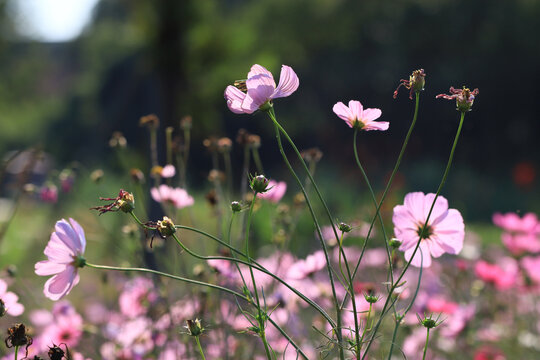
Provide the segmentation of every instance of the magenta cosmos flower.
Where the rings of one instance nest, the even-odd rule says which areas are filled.
[[[380,109],[372,108],[364,109],[361,103],[355,100],[351,100],[348,107],[341,102],[336,103],[333,108],[334,113],[348,124],[349,127],[367,131],[374,130],[379,130],[383,131],[389,129],[389,122],[376,122],[375,120],[379,118],[382,113]]]
[[[55,224],[55,232],[52,233],[44,252],[48,259],[35,264],[35,274],[42,276],[55,275],[45,283],[44,290],[45,296],[54,301],[58,300],[69,293],[74,286],[79,282],[78,268],[84,266],[85,261],[82,255],[84,254],[86,243],[84,231],[80,225],[74,220],[70,218],[68,223],[64,218]]]
[[[463,246],[464,234],[464,223],[461,214],[455,209],[449,209],[447,200],[443,196],[438,197],[423,235],[422,230],[435,197],[433,193],[425,194],[420,192],[406,194],[403,205],[394,206],[393,216],[394,230],[396,236],[402,243],[399,249],[405,252],[405,258],[408,262],[411,258],[417,243],[420,241],[420,246],[411,262],[416,267],[429,267],[431,263],[431,256],[438,258],[444,253],[456,254],[460,252]]]
[[[195,200],[189,195],[185,189],[179,188],[173,188],[163,184],[156,188],[151,188],[151,195],[154,200],[158,202],[165,203],[170,203],[178,209],[193,205]]]
[[[268,187],[269,190],[263,193],[257,193],[257,197],[267,200],[273,203],[277,203],[281,200],[285,193],[287,188],[286,182],[282,181],[278,182],[274,180],[269,180]]]
[[[296,91],[299,85],[299,78],[290,66],[282,65],[279,83],[277,88],[272,74],[267,69],[260,65],[256,64],[251,67],[251,69],[245,81],[237,81],[234,86],[231,85],[227,87],[224,94],[227,101],[227,105],[232,112],[238,114],[251,114],[265,105],[271,104],[273,99],[289,96]]]

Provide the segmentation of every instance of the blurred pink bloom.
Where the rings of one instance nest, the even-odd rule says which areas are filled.
[[[454,337],[461,333],[469,321],[474,317],[476,310],[475,304],[470,304],[468,305],[459,305],[445,320],[441,326],[441,335],[445,337]]]
[[[379,130],[383,131],[389,129],[389,122],[376,122],[375,120],[379,118],[382,113],[380,109],[372,108],[364,109],[361,103],[355,100],[350,100],[348,107],[341,102],[336,103],[333,108],[334,113],[348,124],[352,128],[358,128],[366,131],[375,130]]]
[[[434,296],[436,297],[430,297],[427,302],[427,308],[428,312],[433,313],[438,313],[453,314],[457,310],[459,305],[455,302],[449,301],[444,298],[439,296],[440,297]]]
[[[477,349],[474,355],[474,359],[472,360],[506,360],[504,353],[500,350],[496,348],[492,347],[488,345],[485,345],[478,349]]]
[[[287,274],[286,276],[291,279],[301,280],[322,269],[326,266],[326,259],[322,249],[312,254],[307,256],[305,260],[299,260],[288,268]]]
[[[287,187],[286,182],[282,181],[278,182],[274,180],[269,180],[268,187],[270,189],[263,193],[257,193],[257,197],[267,200],[273,203],[278,203],[284,195],[286,191]]]
[[[15,293],[7,291],[7,283],[0,278],[0,298],[4,303],[6,310],[7,314],[13,316],[17,316],[21,315],[24,311],[24,306],[18,302],[18,297]]]
[[[532,257],[533,256],[528,256],[521,259],[521,265],[527,274],[535,283],[540,285],[540,256]]]
[[[56,186],[52,184],[48,184],[50,185],[45,185],[40,189],[40,193],[39,194],[42,201],[49,203],[56,203],[58,199],[58,190]]]
[[[482,260],[478,261],[475,266],[475,273],[477,277],[486,282],[494,284],[495,288],[498,290],[506,290],[512,288],[517,282],[519,275],[519,269],[516,260],[508,257],[497,260],[497,264],[491,264]]]
[[[52,233],[49,241],[44,251],[49,260],[41,261],[35,264],[35,274],[42,276],[55,275],[45,283],[44,290],[45,296],[52,300],[56,301],[69,293],[74,286],[79,282],[78,267],[84,266],[84,260],[82,256],[84,254],[86,243],[84,231],[80,225],[75,220],[70,218],[69,224],[64,218],[55,224],[55,232]]]
[[[423,236],[420,236],[431,206],[435,197],[434,193],[425,194],[421,192],[416,192],[405,195],[404,204],[394,207],[393,219],[395,236],[403,242],[398,250],[404,251],[406,261],[410,260],[419,240],[421,245],[410,263],[417,267],[423,266],[425,268],[431,266],[431,256],[436,258],[445,253],[456,254],[460,252],[463,246],[464,234],[464,223],[461,215],[457,209],[448,209],[448,201],[442,196],[438,197]]]
[[[163,184],[156,188],[151,188],[151,195],[154,200],[158,202],[165,203],[170,203],[174,205],[177,209],[180,209],[194,204],[194,199],[187,192],[187,191],[181,188],[173,188]]]
[[[72,314],[55,316],[53,323],[47,326],[43,331],[41,337],[42,342],[46,345],[58,344],[65,343],[69,348],[77,346],[82,336],[83,322],[82,317],[77,313],[70,313]]]
[[[502,235],[502,240],[504,244],[513,255],[520,255],[526,252],[531,252],[535,253],[540,251],[540,223],[535,213],[527,213],[521,219],[518,214],[513,213],[501,214],[496,212],[493,216],[493,223],[506,231]]]
[[[127,283],[119,298],[119,304],[122,314],[130,318],[134,318],[138,316],[146,314],[150,305],[156,302],[158,298],[158,294],[153,285],[153,282],[149,279],[141,277],[137,277]]]
[[[160,175],[164,178],[169,178],[173,177],[176,173],[175,168],[173,165],[169,164],[162,168]]]
[[[257,110],[262,106],[277,98],[289,96],[296,91],[299,85],[299,80],[296,74],[290,66],[282,65],[279,84],[277,88],[272,74],[261,65],[256,64],[252,66],[245,83],[241,82],[238,86],[228,86],[225,91],[225,98],[227,101],[227,105],[232,112],[238,114],[251,114]]]

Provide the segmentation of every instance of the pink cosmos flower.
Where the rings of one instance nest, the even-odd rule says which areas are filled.
[[[4,303],[7,314],[13,316],[17,316],[21,315],[24,311],[24,306],[18,302],[18,297],[15,293],[7,291],[7,283],[0,279],[0,298]]]
[[[540,252],[540,222],[535,213],[527,213],[521,219],[518,214],[512,213],[503,214],[495,213],[492,219],[494,224],[506,231],[502,235],[502,240],[504,244],[513,255],[520,255],[526,252]]]
[[[119,298],[119,303],[122,314],[130,318],[134,318],[138,316],[146,314],[148,310],[148,307],[158,299],[158,294],[154,287],[153,282],[149,279],[141,277],[137,277],[127,283]]]
[[[276,86],[273,76],[267,69],[260,65],[256,64],[251,67],[246,81],[235,82],[235,86],[228,86],[225,91],[225,98],[227,101],[227,105],[232,112],[238,114],[250,114],[267,104],[271,104],[272,100],[281,97],[287,97],[296,91],[299,85],[299,80],[296,74],[290,66],[282,65],[279,84]]]
[[[307,256],[305,260],[299,260],[291,265],[288,269],[286,277],[292,279],[301,280],[322,269],[326,266],[326,259],[324,253],[320,250],[312,254]]]
[[[176,173],[174,165],[168,164],[162,168],[160,175],[164,178],[169,178],[173,177]]]
[[[482,260],[478,261],[475,266],[475,275],[486,282],[494,284],[495,288],[500,291],[512,288],[517,282],[519,275],[519,268],[515,259],[509,257],[505,257],[498,260],[496,264],[491,264]]]
[[[527,256],[521,259],[521,265],[527,274],[536,284],[540,284],[540,256],[533,257],[531,256]]]
[[[260,198],[265,199],[273,203],[278,203],[284,195],[286,191],[287,187],[286,182],[282,181],[278,182],[274,180],[269,180],[268,187],[270,189],[263,193],[257,193],[257,197]]]
[[[421,232],[436,194],[430,193],[426,195],[420,191],[405,195],[404,204],[394,207],[393,219],[395,236],[403,242],[399,249],[405,252],[405,260],[410,260],[419,240],[421,244],[410,264],[419,267],[429,267],[431,263],[431,256],[438,258],[444,253],[458,254],[463,246],[464,234],[464,223],[461,214],[455,209],[448,209],[448,201],[440,195],[436,201],[428,223],[423,234]]]
[[[361,103],[355,100],[351,100],[348,107],[341,102],[336,103],[333,108],[335,114],[346,122],[350,127],[368,131],[373,130],[379,130],[383,131],[389,129],[389,122],[376,122],[375,120],[379,118],[382,113],[380,109],[372,108],[364,109]]]
[[[154,200],[158,202],[164,203],[168,202],[174,205],[178,209],[193,205],[195,200],[189,195],[185,189],[179,188],[173,188],[163,184],[156,188],[151,188],[151,195]]]
[[[43,276],[55,275],[45,283],[44,290],[45,296],[55,301],[68,294],[71,290],[79,281],[78,268],[84,266],[84,260],[83,256],[86,244],[84,230],[75,220],[70,218],[69,223],[64,219],[57,222],[55,226],[55,232],[52,233],[49,241],[44,251],[48,258],[48,260],[41,261],[35,264],[35,274]]]

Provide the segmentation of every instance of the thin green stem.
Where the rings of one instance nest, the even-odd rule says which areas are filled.
[[[366,236],[365,244],[368,242],[370,236],[375,222],[377,218],[383,203],[393,182],[393,180],[400,166],[401,162],[409,141],[411,135],[416,123],[418,114],[420,94],[419,92],[416,92],[415,103],[415,108],[413,118],[403,143],[395,165],[393,169],[390,177],[376,209],[376,212],[371,222],[368,232]],[[355,277],[364,254],[365,250],[365,246],[364,246],[362,250],[361,254],[353,272],[353,277]]]
[[[455,136],[449,157],[442,179],[439,185],[424,224],[423,225],[420,233],[423,234],[427,227],[434,207],[439,195],[447,179],[451,166],[464,121],[465,112],[462,111],[459,125]],[[406,264],[400,275],[392,286],[389,293],[378,321],[375,327],[374,334],[371,338],[366,349],[366,353],[362,359],[366,356],[367,352],[373,341],[377,330],[387,312],[386,311],[389,301],[393,292],[397,287],[408,269],[418,250],[419,249],[422,238],[419,238],[410,259]]]
[[[427,352],[429,337],[430,330],[431,329],[427,328],[426,341],[425,348],[424,346],[423,356],[422,360],[425,360]]]
[[[395,323],[394,332],[393,330],[392,340],[390,346],[390,348],[387,360],[391,360],[393,349],[396,339],[400,322],[402,320],[396,319]]]
[[[388,239],[385,228],[384,223],[379,210],[380,208],[378,203],[374,192],[368,177],[360,161],[357,148],[357,142],[358,128],[355,128],[353,142],[353,147],[356,163],[360,170],[368,188],[374,204],[376,209],[376,216],[379,220],[383,234],[385,246],[386,251],[389,263],[389,270],[388,272],[391,285],[393,282],[393,269],[391,255],[388,243]],[[366,240],[363,245],[361,256],[363,256],[364,251],[367,246],[368,241]]]
[[[195,338],[198,348],[200,354],[203,360],[206,360],[202,347],[200,341],[199,336],[195,336]]]
[[[332,290],[332,294],[336,310],[337,326],[333,327],[335,331],[339,346],[340,359],[345,360],[341,330],[341,309],[338,303],[332,269],[328,253],[322,232],[310,200],[301,181],[291,165],[285,153],[281,140],[280,132],[284,133],[286,137],[292,145],[297,153],[301,161],[309,172],[301,156],[296,147],[288,135],[281,127],[277,121],[272,107],[268,113],[275,126],[276,132],[276,139],[278,144],[279,150],[286,165],[300,187],[307,204],[319,237],[320,242],[324,253],[328,272]],[[333,220],[331,220],[334,231],[338,242],[339,238],[333,224]],[[310,179],[314,184],[313,179],[309,173]]]
[[[274,273],[270,272],[263,266],[252,258],[250,258],[251,264],[238,259],[233,259],[225,257],[213,257],[215,256],[208,257],[202,256],[194,253],[190,250],[180,243],[183,249],[191,255],[200,259],[207,260],[217,259],[233,261],[236,263],[241,263],[250,266],[254,266],[256,270],[260,271],[281,283],[298,296],[309,305],[319,312],[329,323],[333,327],[337,326],[331,318],[320,306],[297,290]],[[180,225],[175,225],[176,228],[183,229],[195,232],[205,236],[223,245],[231,250],[231,252],[234,252],[247,259],[247,256],[244,252],[240,251],[216,237],[201,230],[186,226]]]
[[[17,360],[18,358],[18,354],[19,346],[15,346],[14,359]]]
[[[100,265],[92,264],[87,262],[85,265],[91,268],[106,270],[122,271],[129,272],[138,272],[149,273],[157,275],[188,283],[201,286],[204,286],[231,294],[249,302],[249,299],[243,295],[233,290],[217,285],[203,282],[170,274],[155,270],[143,268],[119,267],[114,266]]]
[[[251,262],[251,258],[249,252],[249,236],[251,221],[253,213],[254,206],[257,198],[257,191],[255,191],[250,206],[246,225],[245,236],[245,251],[247,258],[249,265],[250,263],[249,269],[250,275],[252,282],[256,303],[258,311],[258,316],[260,336],[262,341],[264,345],[266,355],[268,360],[272,360],[272,359],[265,333],[265,320],[268,316],[266,314],[266,309],[261,309],[258,291],[256,281],[254,276],[253,269]]]

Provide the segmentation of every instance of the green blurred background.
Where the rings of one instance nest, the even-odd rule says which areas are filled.
[[[454,103],[434,99],[437,94],[447,92],[450,86],[481,89],[472,112],[468,114],[449,180],[443,192],[468,220],[488,222],[493,211],[539,211],[540,197],[537,186],[539,155],[538,96],[540,49],[536,35],[540,33],[540,2],[533,0],[499,1],[432,0],[366,1],[326,0],[268,0],[250,1],[228,0],[98,0],[82,33],[69,41],[51,41],[32,33],[24,17],[24,3],[31,0],[1,0],[0,5],[0,154],[37,145],[51,156],[53,167],[59,169],[75,160],[89,169],[101,166],[108,173],[121,172],[107,142],[114,130],[125,134],[135,163],[148,172],[148,132],[137,125],[140,117],[153,112],[159,116],[163,126],[177,126],[184,115],[193,116],[193,146],[189,177],[190,189],[204,191],[211,160],[201,142],[210,135],[234,137],[240,127],[262,136],[261,155],[269,176],[293,182],[280,161],[270,122],[264,115],[235,115],[228,111],[222,94],[227,85],[245,77],[251,65],[258,62],[272,71],[277,79],[281,63],[292,66],[301,80],[297,93],[276,103],[277,116],[302,149],[317,146],[325,153],[316,175],[336,202],[343,201],[353,208],[359,199],[350,196],[351,189],[368,196],[353,162],[351,130],[331,112],[335,102],[359,99],[365,106],[382,108],[382,120],[390,122],[390,131],[360,135],[360,156],[378,192],[391,170],[412,116],[413,104],[404,90],[395,101],[391,98],[400,78],[407,78],[413,69],[424,68],[427,74],[426,89],[422,94],[419,121],[404,161],[397,185],[404,191],[436,191],[459,119]],[[236,149],[235,154],[235,177],[240,178],[241,151]],[[165,163],[165,152],[161,148],[160,163]]]

